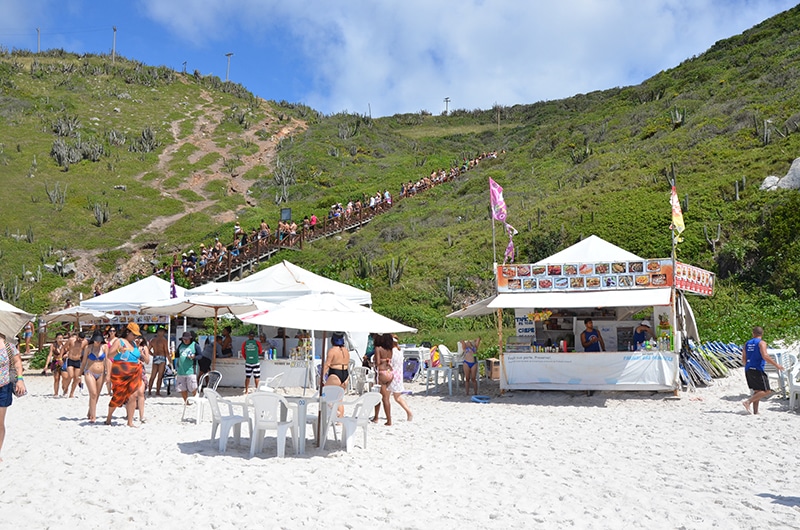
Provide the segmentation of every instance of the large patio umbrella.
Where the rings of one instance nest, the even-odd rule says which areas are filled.
[[[107,322],[113,319],[115,316],[101,311],[80,306],[72,306],[67,308],[52,312],[44,316],[45,323],[62,322],[74,322],[79,330],[82,322]]]
[[[256,303],[249,298],[226,295],[218,293],[205,294],[166,299],[144,304],[140,308],[140,312],[147,314],[160,314],[181,315],[193,318],[214,318],[214,344],[212,360],[212,369],[215,368],[217,344],[217,325],[219,315],[231,314],[238,315],[259,309]]]
[[[329,292],[304,295],[283,302],[273,309],[256,311],[239,316],[240,320],[253,324],[268,325],[277,327],[310,329],[313,338],[313,331],[369,332],[380,333],[417,332],[415,328],[409,327],[388,318],[366,307]],[[321,355],[322,367],[325,363],[325,348],[324,343]],[[320,410],[322,410],[322,393],[320,388]]]
[[[26,312],[4,301],[0,300],[0,333],[8,340],[17,335],[22,328],[27,322],[31,321],[34,315]]]

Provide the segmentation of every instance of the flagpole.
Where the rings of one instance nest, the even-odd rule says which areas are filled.
[[[496,243],[495,222],[493,215],[492,217],[492,238],[493,258],[493,262],[496,263],[497,262],[496,249]]]

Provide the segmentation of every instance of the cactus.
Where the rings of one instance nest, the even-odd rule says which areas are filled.
[[[29,225],[27,229],[26,236],[26,240],[29,244],[34,242],[34,233],[32,227]]]
[[[713,239],[709,237],[706,225],[704,225],[703,229],[704,235],[707,241],[712,248],[712,252],[715,256],[717,245],[719,244],[721,236],[721,225],[718,223],[716,238]]]
[[[685,108],[680,110],[676,107],[674,107],[670,114],[672,122],[673,129],[676,129],[684,124],[686,112]]]
[[[77,117],[65,115],[58,118],[51,126],[52,131],[59,136],[64,137],[76,135],[77,130],[80,126],[80,122]]]
[[[157,139],[155,133],[151,127],[147,126],[142,131],[140,137],[133,141],[129,148],[130,152],[146,153],[154,151],[160,144]]]
[[[280,188],[278,192],[276,192],[275,204],[279,204],[282,202],[288,202],[288,187],[296,182],[295,169],[293,162],[286,163],[282,161],[280,157],[276,157],[276,168],[273,180],[274,184]]]
[[[108,202],[103,203],[95,202],[93,206],[93,211],[96,222],[98,227],[102,227],[102,225],[110,220],[110,212]]]
[[[455,299],[455,287],[451,283],[449,275],[446,279],[444,289],[445,295],[447,298],[452,307]]]
[[[374,266],[370,257],[365,255],[359,255],[355,266],[354,271],[357,277],[363,279],[367,279],[371,277],[374,271]]]
[[[401,278],[409,258],[406,258],[403,263],[396,262],[394,256],[390,262],[386,264],[385,269],[388,282],[390,287],[392,287],[399,282]]]
[[[57,211],[61,211],[63,208],[65,202],[67,190],[67,185],[64,185],[64,189],[60,189],[60,185],[57,181],[52,190],[49,189],[46,182],[44,184],[50,203],[54,205]]]

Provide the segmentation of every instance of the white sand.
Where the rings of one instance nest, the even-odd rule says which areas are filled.
[[[490,404],[476,404],[461,396],[425,395],[416,384],[409,402],[416,417],[410,424],[395,404],[395,426],[370,428],[368,450],[361,448],[360,431],[356,449],[348,454],[334,441],[322,452],[309,442],[307,455],[276,459],[274,440],[267,440],[267,453],[249,460],[247,447],[231,445],[223,456],[209,443],[210,423],[181,422],[180,397],[147,399],[146,423],[136,430],[125,427],[120,409],[115,426],[91,425],[85,419],[87,398],[52,398],[52,378],[28,374],[29,394],[8,409],[6,439],[0,466],[0,513],[5,527],[44,528],[321,528],[503,528],[527,528],[546,525],[550,528],[797,528],[800,523],[800,417],[787,411],[787,401],[774,399],[762,404],[761,416],[745,415],[740,402],[747,393],[741,371],[709,388],[671,401],[652,393],[613,393],[519,392],[499,397],[496,383],[484,384],[480,390],[493,396]],[[102,395],[97,416],[104,414],[109,397]]]

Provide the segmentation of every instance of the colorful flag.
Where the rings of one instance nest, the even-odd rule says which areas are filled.
[[[491,178],[489,178],[490,192],[490,196],[492,211],[492,217],[494,220],[505,221],[507,214],[506,204],[503,197],[503,188]]]
[[[177,293],[175,281],[174,276],[173,268],[171,268],[171,272],[170,277],[171,277],[170,286],[170,298],[177,298]]]
[[[679,234],[685,230],[685,226],[679,200],[675,186],[672,186],[670,199],[672,210],[672,224],[671,228]]]
[[[513,263],[515,258],[515,248],[513,242],[513,236],[518,234],[518,231],[511,225],[505,222],[505,227],[507,234],[509,238],[509,242],[505,251],[504,256],[504,265],[507,263]]]

